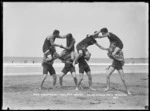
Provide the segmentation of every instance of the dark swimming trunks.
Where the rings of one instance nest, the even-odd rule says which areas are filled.
[[[49,40],[46,38],[43,45],[43,53],[44,53],[48,51],[50,51],[52,53],[56,52],[56,51],[55,47],[51,45],[50,40]],[[55,39],[54,38],[54,40],[55,40]]]
[[[70,71],[71,73],[74,72],[75,72],[75,67],[72,66],[74,65],[67,63],[65,63],[65,66],[62,70],[63,73],[66,74]]]
[[[79,69],[79,73],[83,73],[86,72],[86,73],[92,70],[90,68],[89,66],[85,60],[84,56],[83,56],[79,58],[78,61],[79,65],[78,63]]]
[[[123,69],[122,66],[122,65],[121,61],[115,60],[114,58],[112,65],[111,65],[114,69],[118,70]]]
[[[69,47],[71,46],[72,47],[68,50],[66,50],[70,52],[75,50],[74,46],[75,42],[75,40],[72,36],[72,38],[67,38],[66,41],[66,46]]]
[[[80,42],[78,43],[76,47],[77,51],[82,50],[83,50],[83,51],[87,49],[87,47],[96,43],[96,40],[92,37],[94,36],[90,36],[88,37],[87,37]]]

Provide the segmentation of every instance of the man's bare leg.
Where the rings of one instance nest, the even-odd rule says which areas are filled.
[[[66,74],[62,72],[61,76],[59,78],[60,86],[62,87],[63,86],[62,81],[63,83],[63,78]]]
[[[126,84],[125,81],[124,77],[124,73],[122,69],[121,69],[119,70],[118,70],[120,77],[125,87],[127,94],[130,95],[131,93],[128,89]]]
[[[107,70],[107,75],[106,80],[107,88],[104,89],[104,91],[108,91],[110,88],[110,78],[111,74],[116,70],[112,67],[109,67],[108,72]]]
[[[76,90],[78,90],[78,85],[77,81],[76,74],[77,73],[73,72],[71,74],[74,80],[76,86]]]
[[[79,88],[81,83],[83,79],[83,73],[79,73],[79,77],[78,88]]]
[[[53,88],[56,88],[57,77],[56,74],[52,74],[53,78]]]
[[[92,80],[91,71],[89,71],[88,73],[87,71],[87,75],[89,80],[89,89],[93,90],[97,90],[93,88],[92,87]]]
[[[44,82],[47,77],[47,74],[43,74],[43,80],[42,81],[39,89],[41,90],[43,86]]]

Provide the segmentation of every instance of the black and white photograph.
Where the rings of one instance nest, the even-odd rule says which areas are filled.
[[[129,110],[149,110],[149,73],[148,69],[149,65],[149,14],[149,4],[145,2],[66,2],[54,2],[36,2],[2,2],[3,45],[3,49],[2,100],[2,109],[5,110],[81,110],[114,110],[118,109]]]

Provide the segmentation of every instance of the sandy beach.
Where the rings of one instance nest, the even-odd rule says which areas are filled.
[[[69,72],[64,78],[63,86],[64,87],[60,88],[58,78],[57,80],[56,89],[52,89],[52,77],[48,76],[44,84],[44,88],[41,90],[38,89],[40,85],[42,78],[42,74],[40,75],[24,75],[18,76],[20,75],[10,76],[3,76],[3,109],[8,109],[6,108],[13,109],[147,109],[148,103],[149,94],[148,89],[148,82],[149,78],[148,73],[126,73],[125,75],[125,79],[128,87],[132,94],[132,95],[127,96],[125,93],[125,89],[121,80],[120,79],[119,74],[115,73],[113,75],[111,78],[111,85],[112,89],[110,91],[106,92],[103,91],[106,86],[106,74],[92,74],[93,78],[93,86],[96,90],[97,91],[92,91],[88,89],[88,79],[86,75],[84,75],[84,79],[81,85],[81,89],[78,91],[75,90],[75,86],[72,77]],[[79,75],[77,75],[77,78],[79,78]]]

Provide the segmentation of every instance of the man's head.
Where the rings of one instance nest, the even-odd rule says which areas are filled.
[[[86,37],[89,37],[91,35],[87,34]]]
[[[108,33],[108,29],[107,28],[103,28],[99,31],[103,34],[101,35],[106,35],[104,34]]]
[[[110,52],[112,53],[116,47],[116,43],[114,42],[113,42],[110,44],[109,51]]]
[[[66,40],[67,38],[67,45],[69,41],[69,43],[72,42],[73,38],[73,37],[71,33],[68,33],[67,36]]]
[[[55,37],[59,35],[60,31],[59,33],[59,30],[55,30],[54,29],[53,34]]]
[[[67,36],[67,38],[72,38],[72,34],[70,33],[68,33]]]

